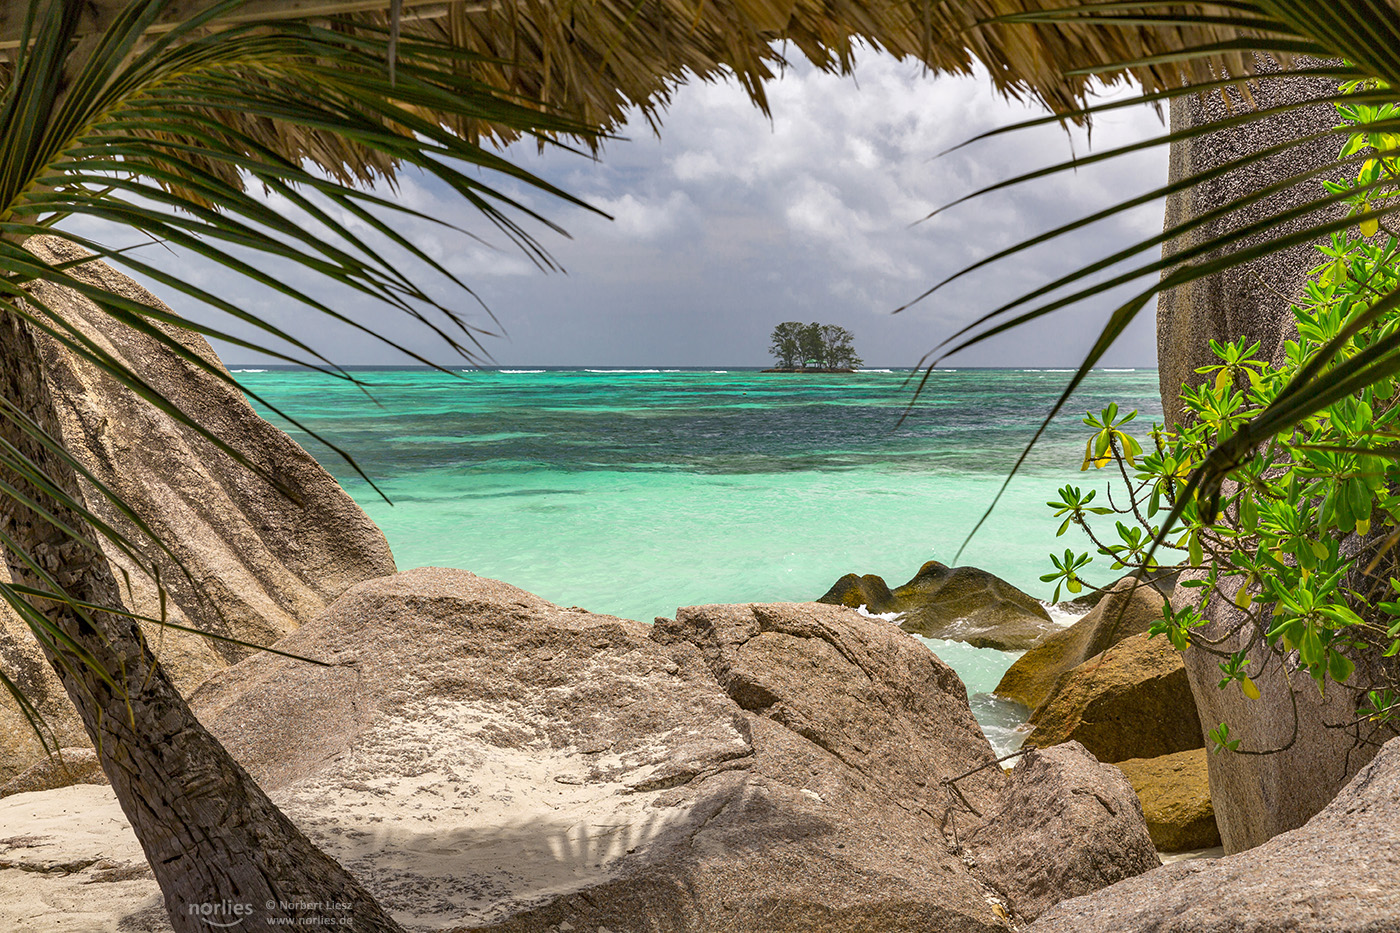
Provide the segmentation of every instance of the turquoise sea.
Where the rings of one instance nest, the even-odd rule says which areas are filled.
[[[560,604],[647,621],[689,604],[815,599],[845,572],[881,574],[893,587],[909,578],[929,558],[950,562],[1071,374],[1066,370],[968,369],[936,371],[916,402],[907,371],[874,370],[850,375],[784,375],[737,368],[674,369],[639,366],[627,368],[517,368],[444,374],[425,369],[356,369],[370,391],[308,371],[233,367],[236,379],[348,450],[391,501],[385,502],[336,455],[295,429],[289,432],[324,464],[386,533],[400,568],[449,565],[507,581]],[[1057,539],[1047,500],[1066,482],[1088,486],[1096,477],[1078,472],[1087,433],[1079,418],[1113,401],[1141,411],[1141,426],[1160,417],[1156,369],[1095,371],[1039,444],[991,517],[957,562],[983,567],[1044,600],[1052,594],[1038,579],[1052,550],[1087,549],[1082,540]],[[928,644],[959,672],[973,695],[990,691],[1014,655],[931,640]],[[983,723],[1015,716],[981,697]]]

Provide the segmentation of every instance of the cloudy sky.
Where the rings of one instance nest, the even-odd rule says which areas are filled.
[[[471,285],[497,316],[506,333],[486,346],[500,365],[765,365],[769,332],[785,320],[834,322],[849,327],[868,366],[912,365],[941,339],[996,304],[1161,228],[1159,203],[971,276],[899,314],[891,313],[947,274],[1022,238],[1165,182],[1165,147],[983,197],[922,223],[932,209],[981,187],[1086,151],[1104,149],[1162,132],[1153,111],[1136,109],[1099,121],[1090,140],[1055,126],[1003,136],[939,158],[938,153],[978,133],[1035,115],[1036,110],[995,98],[985,77],[963,79],[925,76],[917,66],[872,53],[864,57],[853,80],[797,65],[771,87],[772,119],[763,116],[733,84],[693,84],[678,91],[658,137],[639,118],[594,161],[563,150],[538,154],[533,146],[512,147],[511,158],[613,216],[611,221],[512,187],[507,187],[569,231],[570,239],[539,228],[539,238],[566,272],[543,274],[501,237],[488,232],[446,188],[421,177],[404,177],[396,195],[419,210],[483,232],[495,249],[425,222],[403,225],[412,238]],[[959,356],[951,365],[1062,365],[1077,361],[1115,302],[1106,298],[1038,322]],[[333,329],[271,295],[179,256],[161,259],[286,326],[342,364],[393,364],[403,358],[348,328]],[[366,303],[337,295],[336,307],[446,363],[453,359],[429,333]],[[1118,344],[1105,365],[1155,366],[1155,346],[1150,312]],[[229,363],[257,362],[248,351],[219,347]],[[450,300],[484,324],[491,323],[459,294]]]

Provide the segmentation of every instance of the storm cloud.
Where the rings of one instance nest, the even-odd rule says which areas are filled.
[[[986,77],[932,77],[915,65],[871,52],[851,79],[796,65],[770,87],[771,119],[761,114],[736,85],[694,83],[678,90],[657,137],[640,117],[606,144],[596,160],[568,151],[517,144],[507,156],[611,216],[611,221],[512,183],[484,177],[569,231],[568,239],[538,224],[530,227],[565,272],[544,273],[437,181],[410,174],[382,193],[480,234],[486,244],[427,221],[396,221],[407,235],[466,282],[498,318],[495,324],[468,297],[444,288],[441,296],[481,325],[505,331],[485,346],[500,365],[757,365],[767,363],[767,335],[780,320],[824,321],[851,328],[868,366],[911,365],[942,339],[996,304],[1161,229],[1162,205],[1154,202],[960,281],[897,315],[890,313],[951,272],[1042,230],[1151,189],[1166,181],[1166,149],[1160,147],[987,195],[925,221],[933,209],[988,184],[1080,154],[1159,135],[1162,125],[1151,109],[1122,110],[1097,122],[1091,135],[1053,125],[994,138],[940,157],[939,153],[979,133],[1035,116],[1039,110],[994,96]],[[282,298],[199,261],[146,249],[146,259],[177,269],[302,336],[338,363],[391,365],[404,359],[353,328],[332,327]],[[1078,360],[1115,304],[1132,294],[1121,290],[967,351],[948,365],[1065,365]],[[447,364],[454,361],[436,337],[382,307],[296,279],[357,319]],[[1150,308],[1104,361],[1111,366],[1156,365]],[[218,347],[233,364],[259,362],[245,349]]]

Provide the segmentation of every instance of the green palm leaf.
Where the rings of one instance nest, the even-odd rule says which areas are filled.
[[[1282,211],[1090,284],[1090,277],[1193,230],[1229,218],[1272,195],[1311,182],[1334,167],[1301,172],[1191,218],[993,309],[948,339],[921,362],[930,370],[944,357],[1020,325],[1144,277],[1158,276],[1115,310],[1090,351],[1030,442],[1033,446],[1116,336],[1163,291],[1235,268],[1355,224],[1352,218],[1317,218],[1320,211],[1344,201],[1347,195],[1318,195]],[[1299,0],[1245,0],[1208,6],[1231,14],[1204,16],[1165,2],[1085,3],[1009,15],[989,22],[1029,26],[1072,23],[1106,28],[1172,28],[1211,23],[1241,29],[1240,39],[1199,45],[1171,54],[1105,62],[1082,73],[1118,73],[1168,61],[1211,61],[1227,48],[1273,56],[1285,62],[1300,54],[1344,64],[1302,67],[1280,75],[1329,75],[1341,81],[1375,77],[1391,87],[1400,87],[1400,14],[1387,0],[1338,0],[1324,4]],[[1232,436],[1227,449],[1216,449],[1192,474],[1191,490],[1209,502],[1218,498],[1220,484],[1241,450],[1248,450],[1289,429],[1336,400],[1339,385],[1352,391],[1400,371],[1400,346],[1384,340],[1359,357],[1333,365],[1329,346],[1314,366],[1300,372],[1273,404]],[[1317,134],[1279,144],[1192,175],[1002,251],[950,276],[915,299],[920,301],[960,276],[1161,196],[1180,191],[1318,139]],[[1140,150],[1266,119],[1278,111],[1246,109],[1220,122],[1169,133],[1110,152],[1080,157],[994,185],[969,197]],[[1394,133],[1396,120],[1335,131],[1339,141],[1358,129]],[[1135,102],[1154,102],[1198,90],[1185,87],[1141,95]],[[1084,108],[1066,116],[1090,118],[1126,104],[1117,102]],[[1365,94],[1372,103],[1395,101],[1394,90],[1371,90]],[[1008,484],[1025,460],[1029,445],[1014,465]],[[1223,80],[1201,87],[1215,90],[1234,82]],[[1252,236],[1264,241],[1243,249],[1239,245]],[[1178,515],[1173,513],[1161,532],[1163,540]],[[1000,492],[977,525],[978,529],[1000,499]],[[1073,291],[1050,301],[1046,297],[1064,288]],[[1307,221],[1283,234],[1285,222]],[[1376,210],[1377,217],[1396,211],[1394,206]]]
[[[430,330],[468,361],[480,361],[491,325],[479,325],[421,281],[429,272],[474,306],[480,303],[469,287],[400,232],[402,218],[435,220],[358,186],[408,169],[443,182],[542,268],[554,264],[530,231],[557,227],[493,185],[501,177],[562,201],[582,203],[477,144],[473,126],[546,144],[570,136],[597,141],[588,127],[474,80],[482,60],[445,42],[375,26],[372,20],[303,22],[248,18],[239,0],[209,4],[187,20],[174,19],[177,0],[131,0],[97,35],[79,35],[87,3],[28,2],[18,46],[0,70],[0,318],[11,354],[36,357],[41,340],[98,371],[289,498],[296,495],[277,473],[230,444],[94,337],[56,292],[79,297],[206,378],[243,391],[226,371],[174,336],[187,329],[354,382],[356,378],[251,309],[145,261],[136,249],[112,247],[66,229],[72,220],[113,225],[156,243],[171,244],[267,287],[308,313],[359,327],[313,293],[306,281],[320,278],[382,303]],[[25,396],[20,371],[35,359],[2,359],[12,378],[0,380],[0,539],[12,580],[0,583],[0,599],[28,626],[76,704],[143,845],[162,834],[143,822],[159,807],[173,819],[188,819],[180,754],[216,767],[247,828],[235,866],[255,885],[293,883],[257,851],[271,837],[328,884],[327,897],[357,905],[356,922],[366,929],[398,929],[351,878],[305,841],[199,726],[154,660],[137,623],[200,634],[246,648],[256,645],[167,618],[167,578],[180,574],[197,595],[201,589],[175,551],[49,427],[43,401]],[[110,289],[80,268],[71,248],[25,247],[38,236],[57,239],[234,317],[257,335],[244,339]],[[160,608],[141,614],[120,604],[106,553],[121,557],[155,582]],[[39,710],[6,672],[0,682],[47,751],[57,745]],[[147,775],[135,794],[115,756],[152,761],[138,746],[158,747],[175,766]],[[167,897],[186,882],[166,858],[152,861]],[[295,221],[253,193],[257,187],[294,207]],[[427,364],[390,333],[374,333],[380,341]],[[295,276],[266,274],[267,259],[294,266]],[[409,263],[386,259],[385,245]]]
[[[478,58],[445,43],[358,24],[353,34],[329,24],[244,21],[238,0],[213,4],[200,15],[152,32],[174,6],[173,0],[132,0],[101,35],[78,40],[81,3],[32,3],[12,66],[0,72],[0,308],[102,372],[285,494],[295,495],[275,473],[252,461],[112,355],[42,293],[56,287],[81,296],[212,379],[240,389],[226,371],[169,334],[173,325],[351,381],[358,380],[259,314],[146,262],[132,248],[115,248],[64,230],[70,217],[105,222],[177,246],[268,287],[306,310],[361,329],[420,362],[436,366],[386,333],[368,331],[291,280],[260,271],[258,258],[288,260],[310,277],[331,281],[388,305],[431,330],[469,362],[483,359],[483,328],[429,293],[416,270],[402,268],[337,217],[351,217],[477,304],[469,287],[397,230],[393,215],[423,219],[423,214],[356,186],[349,172],[318,173],[248,134],[249,119],[290,138],[338,140],[379,171],[417,170],[442,181],[543,268],[553,263],[524,224],[556,229],[548,220],[492,186],[486,170],[576,205],[582,203],[447,126],[488,125],[550,143],[562,135],[593,137],[590,129],[469,78]],[[160,585],[160,560],[189,577],[176,555],[117,494],[95,479],[74,453],[23,413],[22,400],[0,398],[0,416],[63,464],[117,511],[136,535],[122,532],[15,446],[0,442],[0,467],[18,483],[0,482],[0,493],[88,551],[102,538]],[[50,263],[23,247],[26,239],[56,235],[99,258],[177,290],[258,329],[259,339],[245,339],[110,291],[74,273],[74,263]],[[63,663],[97,664],[85,647],[50,621],[38,605],[61,602],[80,618],[99,611],[133,618],[122,606],[100,606],[74,595],[11,535],[0,542],[37,585],[0,585],[0,595]],[[311,220],[295,223],[247,190],[254,185],[281,196]],[[329,447],[359,471],[347,453],[253,392],[249,395]],[[39,728],[32,704],[20,709]],[[162,615],[145,621],[177,627]]]

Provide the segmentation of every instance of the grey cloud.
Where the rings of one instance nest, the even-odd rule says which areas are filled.
[[[966,279],[897,316],[889,313],[947,274],[1024,237],[1163,183],[1166,169],[1164,148],[991,195],[920,223],[930,210],[976,188],[1070,156],[1070,137],[1057,126],[1005,136],[935,159],[939,152],[980,132],[1033,116],[1037,111],[995,98],[985,78],[933,78],[884,56],[870,54],[851,81],[797,66],[771,88],[771,123],[732,85],[698,83],[677,92],[658,141],[642,121],[626,129],[635,138],[609,142],[598,162],[565,151],[513,147],[512,159],[615,217],[611,222],[511,183],[502,189],[569,230],[570,240],[533,227],[568,274],[544,274],[431,178],[406,177],[395,195],[417,210],[465,226],[490,246],[426,221],[395,221],[413,241],[472,287],[498,316],[509,338],[489,341],[488,349],[503,364],[573,364],[753,365],[766,363],[767,332],[780,320],[824,320],[849,326],[865,359],[873,365],[909,365],[941,339],[998,303],[1161,228],[1161,206],[1152,205]],[[1063,365],[1077,360],[1114,304],[1106,299],[1029,326],[962,355],[954,365]],[[213,268],[148,252],[151,261],[167,262],[258,309],[342,363],[393,363],[397,359],[361,334],[327,326],[277,297]],[[359,297],[306,283],[346,313],[448,363],[452,361],[430,332],[409,327]],[[1092,141],[1100,149],[1162,132],[1155,114],[1137,109],[1099,122]],[[1149,313],[1124,337],[1106,365],[1154,366],[1155,348]],[[486,326],[490,319],[445,287],[442,296]],[[228,360],[252,362],[247,351],[220,347]],[[299,270],[275,267],[272,271],[300,282]],[[1075,132],[1076,151],[1088,150],[1083,133]]]

